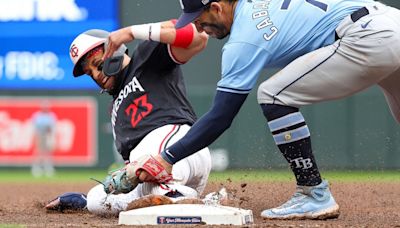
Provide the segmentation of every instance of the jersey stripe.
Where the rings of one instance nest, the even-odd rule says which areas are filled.
[[[251,90],[246,90],[238,89],[223,87],[218,86],[217,89],[219,91],[234,93],[243,94],[249,94]]]
[[[174,125],[173,126],[173,127],[170,132],[169,131],[167,135],[166,135],[162,141],[159,146],[159,150],[158,152],[160,155],[161,151],[163,151],[166,147],[166,146],[172,137],[179,131],[180,127],[179,125]],[[178,128],[176,127],[178,126]],[[176,132],[175,130],[176,128]]]
[[[180,65],[185,64],[185,62],[181,62],[178,60],[176,58],[173,54],[171,47],[171,46],[169,43],[167,46],[168,52],[171,58],[175,63],[180,64]]]

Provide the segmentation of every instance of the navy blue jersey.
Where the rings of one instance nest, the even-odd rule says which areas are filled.
[[[157,128],[169,124],[187,124],[191,125],[195,122],[196,117],[192,107],[186,97],[186,89],[184,83],[183,75],[179,64],[172,59],[170,52],[170,47],[166,44],[150,41],[146,41],[140,44],[132,56],[132,60],[123,73],[123,81],[120,86],[120,90],[114,96],[111,119],[115,144],[119,152],[125,160],[129,160],[130,151],[136,147],[137,145],[148,133]]]

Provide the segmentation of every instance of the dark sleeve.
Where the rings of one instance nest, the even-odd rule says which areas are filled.
[[[153,69],[157,69],[161,71],[165,71],[173,68],[177,66],[178,65],[171,57],[168,49],[168,45],[166,44],[161,43],[152,41],[145,41],[142,48],[147,48],[151,47],[152,52],[146,62],[147,66],[152,68]]]
[[[234,118],[237,114],[248,95],[249,94],[238,94],[220,91],[217,91],[213,104],[210,110],[197,121],[183,138],[161,153],[161,156],[170,163],[173,164],[184,158],[189,156],[209,145],[217,139],[224,131],[230,127]]]

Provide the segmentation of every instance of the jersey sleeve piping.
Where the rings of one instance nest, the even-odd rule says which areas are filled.
[[[175,63],[181,65],[186,63],[184,62],[182,62],[178,60],[177,59],[174,55],[172,51],[171,46],[170,44],[167,44],[167,47],[169,55],[171,58]]]
[[[220,91],[233,93],[240,94],[249,94],[251,90],[252,89],[237,89],[225,87],[219,87],[218,85],[217,90]]]

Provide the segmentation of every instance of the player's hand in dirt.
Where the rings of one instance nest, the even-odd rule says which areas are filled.
[[[48,210],[55,210],[62,211],[67,209],[70,210],[81,210],[85,209],[87,204],[86,195],[82,193],[72,192],[67,192],[50,201],[45,207]]]

